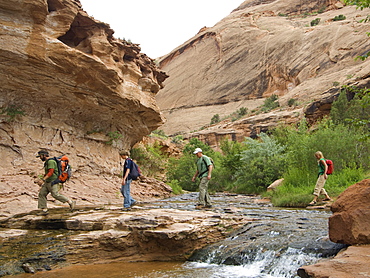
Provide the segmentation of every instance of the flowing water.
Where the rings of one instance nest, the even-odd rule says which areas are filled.
[[[211,197],[214,203],[213,210],[223,213],[234,213],[246,216],[255,220],[250,222],[227,238],[194,253],[188,262],[144,262],[134,263],[124,262],[104,264],[68,266],[62,269],[12,276],[17,278],[30,277],[67,278],[123,277],[142,278],[146,277],[163,278],[177,277],[184,278],[243,278],[287,278],[298,277],[296,273],[299,267],[316,263],[321,259],[334,256],[344,246],[330,242],[327,235],[328,227],[328,217],[332,214],[327,211],[296,209],[284,209],[274,208],[270,204],[256,202],[258,198],[242,195],[219,194]],[[151,203],[146,207],[154,208],[158,207],[193,210],[196,199],[196,194],[187,194]]]

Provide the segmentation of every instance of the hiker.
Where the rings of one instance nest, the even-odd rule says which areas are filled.
[[[332,200],[324,188],[324,186],[328,176],[327,175],[328,166],[322,152],[318,150],[315,154],[315,156],[317,160],[319,170],[318,174],[318,178],[315,187],[313,195],[314,195],[314,199],[308,204],[311,205],[315,205],[317,202],[317,198],[321,195],[325,195],[325,197],[324,201],[330,201]]]
[[[198,159],[196,163],[197,167],[197,170],[194,176],[193,176],[192,180],[194,183],[197,177],[201,178],[200,179],[199,188],[199,198],[198,203],[196,207],[199,208],[208,208],[212,207],[210,197],[208,193],[208,185],[211,178],[211,174],[213,169],[213,166],[211,161],[209,157],[203,155],[202,149],[198,148],[197,147],[193,153],[194,154],[198,157]]]
[[[131,158],[129,158],[130,152],[128,151],[121,151],[120,154],[121,158],[125,160],[123,168],[123,177],[121,189],[121,192],[124,198],[123,206],[122,210],[127,211],[131,210],[131,206],[132,206],[137,202],[131,197],[130,192],[130,185],[132,181],[132,178],[130,174],[133,164],[133,162]]]
[[[57,179],[59,174],[58,171],[57,163],[54,159],[50,158],[47,150],[40,150],[37,155],[44,163],[44,167],[45,173],[43,177],[38,183],[41,186],[38,197],[38,208],[42,210],[40,214],[48,214],[47,203],[47,195],[51,192],[52,197],[59,201],[63,203],[67,202],[70,206],[70,210],[73,211],[75,207],[76,202],[69,199],[65,196],[59,193],[60,187],[59,183],[52,184]]]

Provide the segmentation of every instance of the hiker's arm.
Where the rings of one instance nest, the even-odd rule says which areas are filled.
[[[193,183],[195,181],[199,173],[198,169],[192,179]]]
[[[42,179],[44,181],[48,178],[52,176],[55,170],[54,168],[50,168],[49,170],[48,168],[48,171]]]
[[[125,175],[124,173],[122,184],[124,185],[129,173],[130,173],[130,169],[128,168],[126,168]]]
[[[211,174],[213,169],[213,165],[211,163],[208,167],[208,174],[207,179],[210,180],[211,178]]]

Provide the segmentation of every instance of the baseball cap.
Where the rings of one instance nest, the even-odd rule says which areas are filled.
[[[39,154],[35,157],[40,157],[41,155],[45,155],[49,156],[49,154],[47,150],[41,150],[37,153]]]
[[[198,154],[196,153],[202,152],[202,149],[200,148],[196,148],[194,152],[192,153],[194,154]]]

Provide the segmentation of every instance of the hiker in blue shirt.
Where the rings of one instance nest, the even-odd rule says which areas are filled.
[[[123,208],[122,210],[127,211],[131,210],[131,206],[132,206],[137,202],[131,197],[130,192],[130,185],[132,181],[132,177],[130,176],[130,172],[132,168],[133,161],[129,158],[130,152],[128,151],[121,151],[120,154],[121,158],[125,160],[123,168],[123,177],[121,189],[121,193],[124,197]]]
[[[198,148],[197,147],[193,153],[194,154],[198,157],[197,163],[196,161],[197,166],[197,170],[195,174],[192,179],[193,183],[199,175],[200,180],[199,187],[199,198],[197,206],[197,208],[208,208],[212,207],[210,197],[208,193],[208,185],[211,178],[211,174],[213,169],[213,165],[209,157],[208,157],[204,155],[203,156],[202,149]]]

